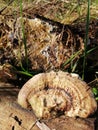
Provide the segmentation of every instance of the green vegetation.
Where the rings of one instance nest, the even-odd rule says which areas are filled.
[[[95,99],[98,100],[98,88],[95,87],[92,89],[95,96]]]
[[[22,31],[22,35],[23,39],[22,37],[24,46],[25,54],[26,62],[27,72],[28,70],[28,62],[27,51],[27,47],[26,43],[27,45],[26,39],[24,26],[23,19],[23,7],[22,2],[23,4],[22,0],[20,0],[20,11],[21,21]],[[21,62],[21,66],[22,70],[26,71],[25,70],[23,67],[23,64]]]
[[[90,0],[88,0],[88,4],[87,15],[86,28],[86,36],[85,40],[84,44],[85,42],[84,47],[84,55],[83,68],[83,73],[82,78],[84,81],[85,76],[84,78],[85,74],[85,69],[86,63],[87,49],[87,45],[89,41],[88,32],[89,34],[89,28],[90,14]]]

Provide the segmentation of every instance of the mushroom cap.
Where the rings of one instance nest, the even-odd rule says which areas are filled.
[[[96,111],[97,107],[97,104],[94,98],[94,96],[89,86],[83,81],[77,77],[70,74],[66,72],[61,71],[55,72],[56,71],[51,71],[47,73],[42,73],[37,75],[32,78],[25,84],[24,85],[20,91],[18,97],[18,103],[23,107],[27,108],[29,102],[36,116],[40,118],[49,118],[58,116],[64,114],[67,116],[74,117],[81,117],[85,118],[92,114]]]

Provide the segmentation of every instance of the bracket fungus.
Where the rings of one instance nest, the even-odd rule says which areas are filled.
[[[27,108],[28,106],[28,104],[30,104],[35,114],[38,118],[42,118],[46,119],[48,118],[55,117],[59,116],[63,114],[70,117],[80,117],[85,118],[92,114],[96,111],[97,107],[97,104],[95,100],[92,92],[89,86],[83,81],[77,77],[70,74],[66,72],[60,71],[57,72],[53,71],[49,71],[51,72],[43,73],[36,75],[28,81],[24,85],[20,91],[18,95],[18,102],[22,107]]]

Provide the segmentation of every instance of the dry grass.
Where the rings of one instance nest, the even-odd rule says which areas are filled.
[[[85,19],[87,12],[87,2],[82,1],[79,3],[78,4],[77,0],[72,0],[74,1],[68,0],[70,1],[66,0],[52,0],[54,1],[48,0],[26,0],[24,1],[23,2],[23,13],[28,14],[26,15],[31,15],[35,13],[37,13],[44,16],[45,17],[53,20],[56,21],[60,22],[64,24],[73,24],[71,23],[81,20],[79,21],[84,20],[85,20]],[[20,7],[20,5],[19,1],[14,0],[14,1],[11,5],[6,8],[8,9],[5,9],[3,13],[6,14],[8,14],[8,12],[12,13],[12,9],[13,11],[17,11],[19,15]],[[93,2],[91,5],[90,9],[91,17],[92,18],[96,18],[97,20],[98,16],[98,10],[97,12],[98,5],[97,5]],[[0,9],[1,9],[7,5],[8,1],[8,0],[7,1],[7,2],[2,1],[4,0],[0,0]]]

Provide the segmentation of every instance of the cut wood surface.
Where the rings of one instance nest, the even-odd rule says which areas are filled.
[[[41,124],[39,121],[38,122],[35,116],[32,111],[31,111],[24,109],[18,105],[16,101],[17,101],[17,97],[18,93],[19,90],[15,87],[9,84],[6,84],[0,83],[0,130],[62,130],[60,129],[65,130],[94,130],[94,119],[89,118],[85,119],[77,118],[62,117],[53,119],[45,120],[41,120]]]

